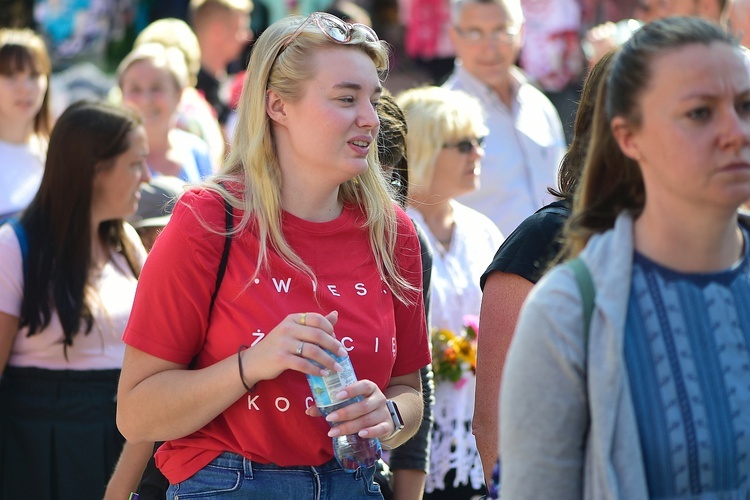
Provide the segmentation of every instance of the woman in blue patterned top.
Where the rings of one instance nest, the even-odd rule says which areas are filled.
[[[749,498],[750,489],[750,253],[748,228],[738,222],[737,208],[750,197],[750,78],[744,57],[735,41],[717,26],[695,18],[669,18],[646,25],[623,46],[598,97],[589,152],[567,233],[571,254],[580,256],[590,272],[596,289],[590,328],[586,334],[581,294],[570,266],[559,266],[546,275],[532,291],[523,308],[504,371],[501,394],[500,432],[503,499],[530,498]]]

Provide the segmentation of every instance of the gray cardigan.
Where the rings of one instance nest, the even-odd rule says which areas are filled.
[[[501,497],[505,500],[526,499],[637,499],[649,497],[623,351],[623,341],[632,270],[633,250],[633,218],[628,214],[620,214],[612,230],[591,238],[581,255],[591,272],[597,292],[591,325],[588,351],[583,347],[583,323],[580,293],[572,271],[565,266],[559,266],[548,273],[534,288],[524,304],[504,369],[500,406]]]

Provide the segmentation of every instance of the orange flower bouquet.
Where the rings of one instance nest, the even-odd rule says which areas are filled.
[[[459,335],[447,329],[433,328],[431,332],[433,361],[433,370],[437,381],[446,380],[462,386],[465,382],[464,374],[470,371],[476,373],[476,352],[478,329],[478,317],[474,315],[466,315],[464,319],[464,325]]]

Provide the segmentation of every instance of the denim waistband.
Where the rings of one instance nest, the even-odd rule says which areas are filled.
[[[230,452],[223,452],[211,461],[211,465],[223,468],[243,471],[245,475],[252,476],[253,470],[277,471],[302,471],[317,474],[322,474],[330,472],[343,471],[342,467],[333,459],[321,465],[317,466],[295,465],[297,466],[281,466],[271,463],[266,464],[252,461],[246,457]]]

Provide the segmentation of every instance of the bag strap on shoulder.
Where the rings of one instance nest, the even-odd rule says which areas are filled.
[[[228,201],[224,198],[225,218],[225,229],[226,235],[220,262],[216,278],[215,288],[211,298],[209,309],[209,315],[211,313],[224,277],[226,270],[232,238],[230,234],[233,228],[233,208]]]
[[[577,257],[565,263],[574,273],[581,296],[582,300],[584,327],[584,346],[588,352],[588,342],[591,322],[593,313],[595,296],[595,287],[589,269],[581,257]]]

